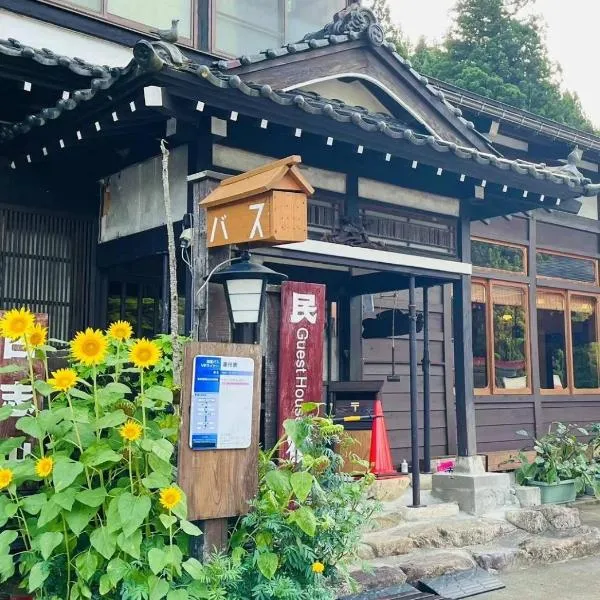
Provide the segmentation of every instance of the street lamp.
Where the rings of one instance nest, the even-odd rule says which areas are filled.
[[[256,343],[256,329],[261,320],[266,296],[266,284],[278,284],[287,279],[286,275],[279,273],[260,264],[250,261],[250,255],[249,251],[244,251],[240,257],[227,266],[216,272],[211,278],[211,282],[223,284],[230,320],[234,328],[234,341],[241,343]]]

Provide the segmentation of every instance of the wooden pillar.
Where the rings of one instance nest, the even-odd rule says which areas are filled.
[[[261,421],[263,425],[261,429],[261,443],[264,448],[269,449],[275,446],[278,439],[278,385],[279,335],[281,307],[281,296],[280,286],[268,286],[265,310],[263,314],[263,323],[261,329],[261,337],[264,351],[263,380],[263,413]]]
[[[442,286],[443,292],[443,321],[444,343],[443,347],[444,373],[444,387],[446,419],[447,451],[449,455],[453,455],[457,453],[457,433],[456,416],[454,390],[454,359],[453,342],[452,319],[452,284],[447,284]]]
[[[453,305],[455,378],[456,412],[457,424],[457,450],[458,456],[464,457],[476,455],[476,421],[473,386],[472,343],[471,279],[471,275],[461,275],[459,280],[453,283],[454,301]],[[463,263],[471,263],[470,223],[469,215],[463,212],[459,219],[458,245],[459,255]]]
[[[409,353],[410,393],[411,433],[411,457],[412,489],[413,507],[420,507],[420,474],[419,451],[418,414],[418,403],[417,340],[416,321],[417,323],[415,292],[415,278],[412,274],[409,279]]]

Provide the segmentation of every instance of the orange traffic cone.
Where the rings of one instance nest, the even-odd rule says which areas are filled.
[[[390,447],[382,407],[381,400],[377,399],[374,405],[374,411],[370,452],[370,462],[371,472],[378,478],[386,478],[398,476],[398,472],[394,469]]]

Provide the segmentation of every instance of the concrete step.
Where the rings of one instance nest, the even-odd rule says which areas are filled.
[[[407,522],[426,522],[433,521],[437,519],[445,519],[459,516],[459,508],[458,504],[452,502],[431,504],[417,508],[412,508],[398,502],[384,504],[381,512],[375,517],[375,530],[380,530],[389,529]]]
[[[362,540],[361,557],[367,559],[374,557],[379,558],[404,555],[418,549],[460,548],[467,546],[488,543],[497,538],[514,532],[516,528],[512,525],[504,521],[464,516],[456,516],[425,522],[408,522],[391,528],[364,534]]]

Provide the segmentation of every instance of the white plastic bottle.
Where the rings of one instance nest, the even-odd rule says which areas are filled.
[[[404,474],[408,474],[409,470],[407,461],[404,459],[401,464],[401,473]]]

